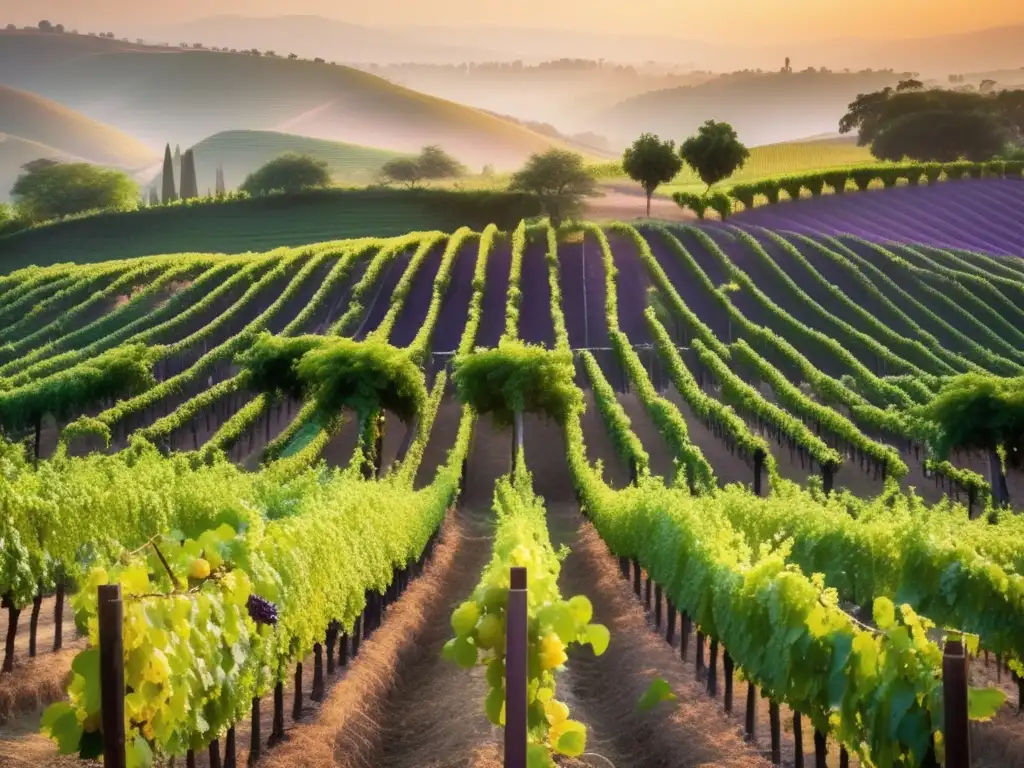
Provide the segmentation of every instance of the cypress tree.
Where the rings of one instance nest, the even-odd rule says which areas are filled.
[[[216,173],[216,194],[221,197],[225,195],[226,193],[223,168],[221,165],[218,165]]]
[[[155,187],[150,187],[149,192],[149,206],[158,206],[160,203],[160,199]]]
[[[184,153],[182,161],[181,182],[181,199],[186,200],[198,197],[198,189],[193,150],[189,149]]]
[[[177,199],[173,162],[169,144],[168,144],[165,150],[162,184],[162,203],[167,204]]]

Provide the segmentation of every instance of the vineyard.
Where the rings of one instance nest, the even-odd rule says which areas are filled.
[[[526,569],[529,766],[956,766],[960,704],[970,722],[972,766],[1024,766],[1024,549],[1022,445],[999,437],[984,443],[950,428],[941,406],[970,381],[1019,408],[1024,370],[1024,261],[999,195],[971,210],[947,187],[859,194],[815,227],[811,201],[778,205],[703,226],[537,224],[341,241],[234,256],[195,253],[21,269],[0,279],[0,588],[5,646],[0,691],[0,764],[69,766],[100,758],[111,727],[100,680],[105,584],[120,585],[126,765],[499,766],[505,698],[512,567]],[[960,641],[968,654],[963,702],[948,702],[950,651]],[[878,206],[897,212],[914,203],[896,237],[871,229]],[[928,203],[912,197],[933,193],[949,204],[950,216]]]

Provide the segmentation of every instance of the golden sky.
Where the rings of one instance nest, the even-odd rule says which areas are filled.
[[[361,24],[402,23],[452,25],[501,24],[515,26],[573,28],[612,33],[661,33],[701,40],[728,40],[735,43],[779,42],[852,36],[879,39],[929,36],[1024,22],[1024,0],[716,0],[645,0],[639,3],[620,0],[375,0],[369,3],[364,0],[170,0],[0,0],[0,23],[34,23],[42,18],[83,27],[152,24],[184,21],[216,14],[276,15],[281,14],[317,14]]]

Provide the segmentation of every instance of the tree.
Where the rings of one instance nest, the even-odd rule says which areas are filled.
[[[15,31],[17,30],[17,26],[11,23],[10,23],[6,25],[6,31]]]
[[[897,85],[896,91],[898,92],[922,90],[925,85],[920,81],[912,78],[905,80],[901,80]]]
[[[744,165],[749,156],[749,151],[739,140],[735,130],[727,123],[708,120],[699,128],[698,133],[684,141],[680,148],[680,156],[698,175],[710,190],[711,186],[727,178]]]
[[[630,178],[640,183],[646,194],[646,216],[650,216],[651,199],[658,186],[672,180],[682,169],[683,161],[677,154],[674,141],[670,140],[662,141],[656,134],[644,133],[623,153],[622,168]]]
[[[215,193],[218,197],[223,197],[226,193],[223,168],[220,164],[216,170]]]
[[[199,197],[193,149],[189,149],[184,153],[182,161],[182,166],[180,192],[181,199],[186,200]]]
[[[38,27],[39,31],[43,32],[48,33],[53,31],[53,26],[51,22],[47,20],[43,20],[38,23]]]
[[[921,160],[942,162],[964,157],[988,160],[1018,130],[1018,107],[1024,107],[1024,93],[1016,91],[993,94],[939,89],[895,92],[888,88],[878,92],[858,95],[838,124],[841,133],[858,132],[858,146],[871,146],[873,155],[881,159],[908,157]],[[998,143],[1000,147],[992,149]]]
[[[149,197],[148,202],[150,207],[160,205],[160,199],[155,186],[149,188]]]
[[[22,165],[22,170],[29,171],[35,171],[47,168],[60,164],[60,161],[48,158],[40,158],[28,162]]]
[[[417,159],[421,174],[424,179],[436,179],[455,178],[465,174],[466,168],[457,160],[443,150],[440,146],[431,145],[423,148]]]
[[[997,84],[996,80],[988,79],[983,79],[979,85],[979,91],[982,93],[988,93],[992,92],[995,88]]]
[[[169,144],[165,148],[162,177],[162,201],[165,205],[177,200],[173,160],[170,149]]]
[[[290,60],[294,60],[298,59],[298,55],[294,53],[290,53],[288,56],[289,61]]]
[[[381,168],[381,174],[385,183],[392,182],[404,184],[411,188],[416,187],[423,179],[422,170],[416,158],[401,157],[390,160]]]
[[[287,153],[270,161],[253,173],[249,174],[241,186],[241,190],[251,195],[267,194],[276,191],[291,193],[311,188],[324,187],[330,184],[331,178],[326,161],[318,160],[310,156],[293,153]]]
[[[980,111],[961,112],[936,110],[917,112],[902,116],[886,124],[871,145],[872,154],[881,160],[898,161],[907,158],[920,162],[950,162],[963,158],[976,162],[989,160],[1001,152],[1010,139],[1009,131],[993,114]]]
[[[567,150],[551,149],[544,153],[532,155],[522,169],[514,174],[509,187],[511,191],[519,191],[534,195],[547,213],[553,226],[558,226],[565,220],[581,211],[583,198],[597,195],[596,180],[586,167],[582,156]]]
[[[63,34],[65,31],[65,27],[61,24],[57,24],[53,29],[54,32],[59,34]]]
[[[137,185],[123,172],[105,169],[85,163],[58,163],[24,172],[16,181],[10,192],[23,218],[33,221],[41,221],[75,214],[90,210],[127,207],[137,201],[139,194]]]

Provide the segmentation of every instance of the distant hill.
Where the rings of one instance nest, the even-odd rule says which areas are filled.
[[[168,141],[185,147],[222,131],[244,129],[278,131],[399,151],[414,151],[427,144],[439,144],[474,168],[489,162],[499,168],[516,167],[530,154],[560,143],[532,131],[468,107],[397,86],[371,74],[345,67],[316,62],[187,49],[150,47],[91,37],[21,32],[0,32],[0,84],[31,90],[110,123],[158,147]]]
[[[223,165],[227,189],[237,188],[249,174],[271,160],[289,152],[312,156],[327,163],[330,172],[337,182],[370,183],[384,164],[401,153],[380,149],[268,131],[226,131],[206,138],[192,147],[195,155],[198,186],[201,193],[215,188],[216,166]],[[150,180],[157,184],[160,177],[157,170]]]
[[[41,158],[68,160],[76,159],[132,171],[148,166],[156,159],[157,153],[125,133],[40,96],[0,86],[0,201],[8,199],[10,189],[26,162]]]
[[[890,72],[835,73],[816,71],[762,74],[740,73],[721,77],[700,85],[651,92],[623,101],[602,114],[599,119],[603,129],[613,140],[630,141],[642,132],[649,131],[679,141],[695,131],[707,119],[729,122],[735,127],[742,140],[749,145],[768,144],[837,131],[839,120],[849,104],[858,94],[896,85],[906,74]]]

